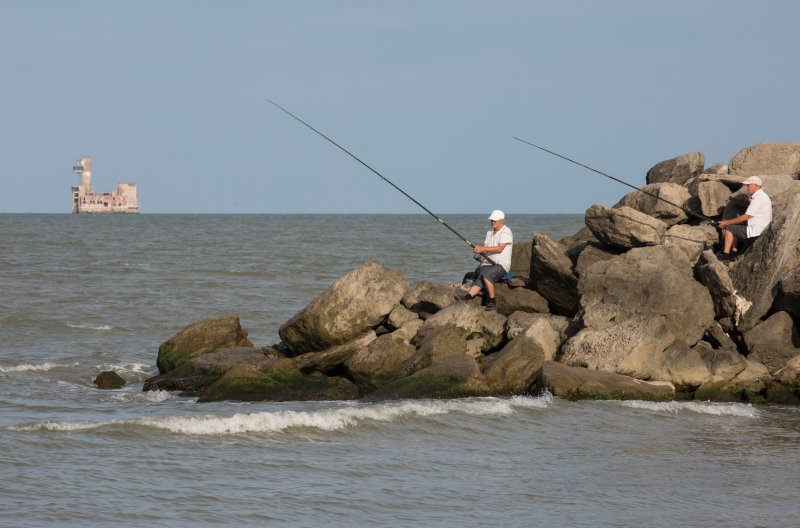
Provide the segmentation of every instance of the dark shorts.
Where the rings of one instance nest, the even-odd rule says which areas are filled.
[[[748,238],[747,233],[747,227],[746,223],[742,224],[731,225],[724,228],[724,229],[729,231],[738,239],[743,240]]]
[[[499,264],[482,266],[478,269],[478,275],[472,283],[472,286],[477,286],[482,288],[484,285],[482,279],[485,277],[489,282],[495,283],[499,281],[503,276],[507,274],[506,270]]]

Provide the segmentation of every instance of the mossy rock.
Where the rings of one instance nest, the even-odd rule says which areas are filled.
[[[345,378],[329,376],[316,372],[306,375],[295,368],[274,368],[265,373],[257,370],[246,371],[237,368],[231,370],[201,393],[198,401],[205,402],[226,400],[247,401],[309,401],[358,399],[360,395],[355,385]]]
[[[191,362],[187,362],[180,365],[166,373],[155,376],[145,380],[143,387],[144,391],[166,390],[167,391],[180,391],[187,395],[196,395],[203,390],[222,377],[222,373],[216,373],[210,374],[200,369]]]
[[[157,364],[160,373],[164,374],[195,357],[205,354],[224,347],[252,347],[252,343],[247,339],[247,333],[241,328],[238,316],[232,314],[214,318],[197,321],[184,328],[180,332],[163,343],[159,348]]]
[[[768,388],[766,394],[766,401],[771,403],[786,404],[800,404],[800,387],[787,385],[782,383],[773,383]]]
[[[766,399],[763,393],[750,390],[734,385],[721,385],[708,383],[701,386],[695,391],[693,399],[696,401],[735,402],[765,403]]]
[[[398,379],[380,388],[368,397],[373,400],[392,399],[409,399],[432,398],[443,399],[494,395],[487,387],[477,387],[473,384],[465,383],[458,377],[426,375],[414,375],[409,377]]]

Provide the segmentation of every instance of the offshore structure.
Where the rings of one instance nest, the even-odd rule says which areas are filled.
[[[73,172],[79,175],[79,184],[72,187],[72,213],[139,213],[136,183],[120,183],[112,193],[95,193],[91,184],[91,157],[86,156],[81,158],[73,167]]]

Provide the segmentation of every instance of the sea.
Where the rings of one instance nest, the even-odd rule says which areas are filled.
[[[422,526],[441,527],[642,527],[800,527],[800,407],[703,402],[565,401],[547,394],[448,400],[209,403],[167,392],[142,392],[142,381],[155,374],[158,346],[193,321],[235,312],[256,347],[277,343],[279,326],[348,271],[372,258],[408,277],[409,281],[459,282],[476,264],[466,243],[428,215],[119,215],[1,214],[0,219],[0,527]],[[582,227],[582,215],[509,215],[507,221],[519,243],[538,231],[558,240]],[[486,215],[450,215],[444,221],[470,241],[480,244],[489,225]],[[105,369],[117,371],[128,383],[119,390],[97,390],[92,380]]]

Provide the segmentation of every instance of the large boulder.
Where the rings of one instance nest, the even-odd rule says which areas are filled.
[[[717,230],[710,224],[703,224],[695,226],[681,224],[670,227],[667,231],[663,239],[665,245],[674,245],[680,248],[686,255],[692,265],[696,263],[701,253],[705,250],[712,248],[714,244],[718,242],[719,238]]]
[[[778,285],[779,289],[779,293],[775,302],[775,307],[780,310],[790,313],[793,317],[800,318],[800,267],[793,267],[781,278]]]
[[[403,296],[401,301],[403,306],[415,313],[422,313],[431,314],[435,313],[451,304],[460,297],[463,297],[464,292],[460,287],[422,281],[417,284],[414,290],[408,292]]]
[[[713,217],[721,215],[725,206],[729,200],[732,193],[730,187],[719,181],[710,181],[701,177],[690,184],[689,191],[695,199],[689,200],[689,206],[703,215]]]
[[[800,143],[761,143],[742,149],[732,158],[729,164],[729,173],[744,176],[766,174],[800,174]]]
[[[797,327],[789,314],[785,312],[778,312],[743,334],[744,340],[749,352],[748,359],[756,361],[766,366],[770,373],[774,373],[783,368],[789,360],[800,354],[800,334]]]
[[[747,363],[746,358],[737,352],[735,348],[714,348],[711,343],[704,341],[700,341],[694,348],[705,365],[708,371],[708,377],[703,382],[728,382],[732,380],[747,367]]]
[[[702,260],[695,269],[698,280],[707,287],[711,295],[713,302],[716,318],[720,319],[734,316],[736,309],[736,292],[727,267],[717,259],[712,251],[707,250],[702,253]]]
[[[534,284],[535,288],[547,301],[552,312],[560,315],[571,316],[576,312],[578,304],[577,289],[577,279],[572,271],[572,263],[565,253],[566,248],[559,243],[554,241],[542,233],[534,233],[532,243],[532,255],[530,267],[530,277]]]
[[[400,375],[403,365],[416,353],[416,348],[409,343],[390,334],[386,334],[377,338],[367,346],[357,351],[348,357],[344,364],[350,378],[354,380],[359,386],[372,388],[395,378]]]
[[[371,395],[372,399],[434,398],[450,398],[489,395],[490,391],[475,359],[463,353],[458,353],[444,357],[427,367],[416,372],[410,376],[398,379],[379,388]]]
[[[506,285],[501,283],[496,285],[496,306],[498,313],[508,316],[515,312],[519,311],[533,313],[549,313],[548,301],[541,295],[537,292],[526,288],[510,288]]]
[[[508,317],[506,328],[506,335],[511,341],[521,337],[535,341],[542,350],[544,355],[544,359],[550,361],[555,358],[566,337],[569,320],[562,316],[547,314],[534,314],[517,312]]]
[[[241,328],[239,317],[233,314],[207,319],[194,322],[160,345],[158,353],[157,365],[160,373],[163,374],[172,370],[194,357],[208,353],[220,348],[231,347],[252,347],[252,343],[247,339],[247,333]]]
[[[403,276],[375,261],[367,261],[338,280],[324,292],[282,326],[279,330],[279,335],[291,353],[298,354],[313,351],[318,351],[347,342],[380,324],[401,300],[409,284]]]
[[[508,273],[510,273],[524,277],[528,276],[530,268],[531,254],[531,242],[516,242],[513,244],[511,268]]]
[[[662,381],[652,382],[643,381],[619,374],[569,366],[554,362],[545,362],[542,367],[539,378],[536,384],[541,390],[547,389],[555,396],[570,400],[594,399],[611,400],[640,400],[661,401],[670,400],[675,397],[675,388],[671,383]]]
[[[452,304],[427,319],[418,332],[415,341],[422,344],[428,335],[446,329],[451,329],[466,339],[469,345],[469,350],[476,354],[480,351],[484,353],[496,348],[501,344],[504,338],[504,328],[506,317],[494,311],[486,311],[480,304],[477,299],[468,302],[460,301]]]
[[[485,365],[483,373],[486,382],[495,394],[519,394],[527,392],[538,376],[545,359],[545,354],[539,342],[535,339],[522,335],[509,342],[502,350],[488,357],[488,361]]]
[[[688,154],[683,155],[667,160],[658,163],[649,170],[646,177],[646,182],[650,184],[664,182],[669,182],[681,185],[685,184],[688,180],[700,174],[703,170],[705,159],[703,152],[693,152]]]
[[[580,277],[585,271],[592,264],[601,260],[607,260],[624,252],[619,249],[604,245],[597,241],[588,241],[575,244],[568,249],[567,254],[573,262],[573,270],[576,276]]]
[[[746,367],[732,379],[727,381],[708,381],[699,387],[694,394],[694,400],[729,401],[747,401],[759,403],[764,402],[764,392],[773,380],[765,366],[755,361],[746,360]]]
[[[472,357],[478,357],[482,356],[480,349],[476,349],[473,343],[468,342],[463,332],[456,328],[445,326],[429,332],[417,339],[419,346],[401,366],[399,374],[405,376],[409,375],[436,362],[444,357],[457,354],[466,354]]]
[[[734,285],[738,293],[753,304],[738,321],[739,330],[744,332],[754,327],[769,310],[776,296],[778,282],[785,272],[785,266],[794,256],[796,242],[800,239],[800,195],[794,195],[781,214],[777,216],[762,234],[756,240],[751,249],[743,255],[732,265],[730,275]]]
[[[684,221],[688,218],[687,212],[688,208],[687,203],[691,197],[689,191],[684,187],[676,183],[663,182],[646,185],[639,191],[634,191],[625,195],[613,208],[627,206],[659,219],[671,226]]]
[[[683,252],[675,246],[657,246],[634,249],[622,255],[593,264],[580,279],[578,286],[581,296],[582,322],[588,328],[603,328],[612,326],[636,315],[654,315],[664,319],[665,324],[672,334],[691,346],[701,339],[705,330],[714,320],[713,304],[707,289],[695,280],[689,261]]]
[[[798,355],[786,362],[785,366],[775,373],[775,379],[784,384],[796,387],[800,387],[800,355]]]
[[[586,224],[599,241],[610,246],[625,249],[636,247],[658,245],[662,243],[668,226],[662,221],[629,207],[609,208],[595,204],[586,211],[585,218]]]

